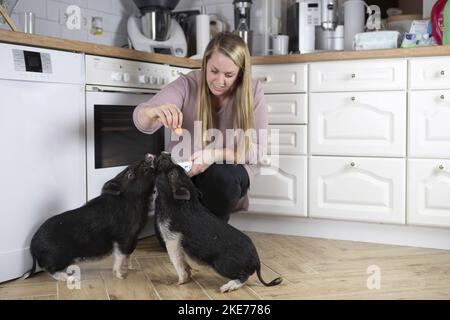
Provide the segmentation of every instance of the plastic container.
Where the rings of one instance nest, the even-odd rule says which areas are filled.
[[[432,34],[434,39],[436,43],[437,44],[441,45],[443,41],[444,25],[444,9],[447,2],[447,0],[438,0],[433,7],[431,11],[431,15],[430,17],[432,29]]]
[[[444,9],[444,24],[443,43],[445,45],[449,45],[450,43],[450,2],[448,1]]]

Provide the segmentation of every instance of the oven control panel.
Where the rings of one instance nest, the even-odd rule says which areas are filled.
[[[156,89],[160,89],[170,82],[171,78],[171,69],[169,65],[165,65],[145,62],[127,60],[114,58],[86,55],[86,84],[91,85],[114,86],[135,88]]]

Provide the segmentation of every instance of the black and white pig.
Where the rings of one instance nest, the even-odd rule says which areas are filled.
[[[68,266],[79,260],[104,256],[114,253],[115,258],[113,268],[115,276],[122,279],[121,269],[125,262],[129,267],[129,257],[137,245],[138,235],[147,222],[149,208],[155,184],[155,171],[154,164],[155,156],[147,154],[143,160],[126,168],[115,177],[104,184],[101,195],[91,200],[79,208],[65,212],[50,218],[43,223],[34,235],[31,241],[30,249],[33,260],[33,267],[22,277],[25,278],[35,272],[36,263],[58,280],[64,281],[68,278],[65,270]]]
[[[202,205],[199,199],[199,193],[195,186],[182,167],[178,166],[173,162],[169,153],[161,153],[156,162],[156,187],[155,214],[156,222],[166,246],[170,259],[176,270],[179,284],[187,282],[191,275],[191,269],[186,259],[186,255],[193,260],[211,267],[221,275],[232,280],[220,287],[221,293],[239,289],[255,271],[260,281],[266,286],[272,286],[280,284],[283,279],[277,278],[268,283],[262,279],[260,271],[260,260],[254,245],[249,237],[229,224],[218,218]]]

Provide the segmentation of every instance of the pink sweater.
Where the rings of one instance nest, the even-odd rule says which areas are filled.
[[[169,84],[147,102],[139,105],[135,108],[133,116],[134,122],[137,128],[143,133],[152,134],[162,126],[162,123],[149,130],[147,130],[140,125],[137,115],[138,110],[146,106],[158,106],[164,104],[174,104],[183,112],[183,119],[182,128],[190,133],[193,140],[194,136],[194,121],[196,121],[197,113],[198,94],[201,78],[201,71],[192,71],[186,75],[182,75],[177,79]],[[257,161],[267,152],[267,131],[268,119],[267,115],[268,109],[265,97],[259,81],[253,79],[253,109],[255,133],[252,139],[253,143],[250,148],[245,160],[245,167],[249,176],[251,187],[254,177],[257,172]],[[223,146],[215,145],[216,148],[226,147],[226,129],[234,129],[232,106],[234,100],[232,96],[223,107],[222,105],[216,114],[216,118],[217,129],[220,130],[224,138]],[[171,140],[168,145],[168,150],[175,159],[182,159],[186,160],[194,151],[194,141],[186,141],[172,134]],[[174,148],[179,151],[178,143],[190,143],[186,146],[191,146],[189,154],[173,154]],[[239,202],[236,209],[248,209],[248,200],[247,197]]]

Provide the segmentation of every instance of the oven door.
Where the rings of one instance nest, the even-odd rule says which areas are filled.
[[[86,121],[87,173],[87,201],[100,195],[103,184],[112,178],[127,166],[142,159],[146,153],[159,154],[164,148],[164,128],[151,135],[145,134],[137,130],[134,125],[132,117],[134,109],[137,105],[150,99],[158,91],[141,89],[136,90],[125,88],[118,91],[111,91],[111,87],[106,90],[98,86],[87,86],[86,97]]]

